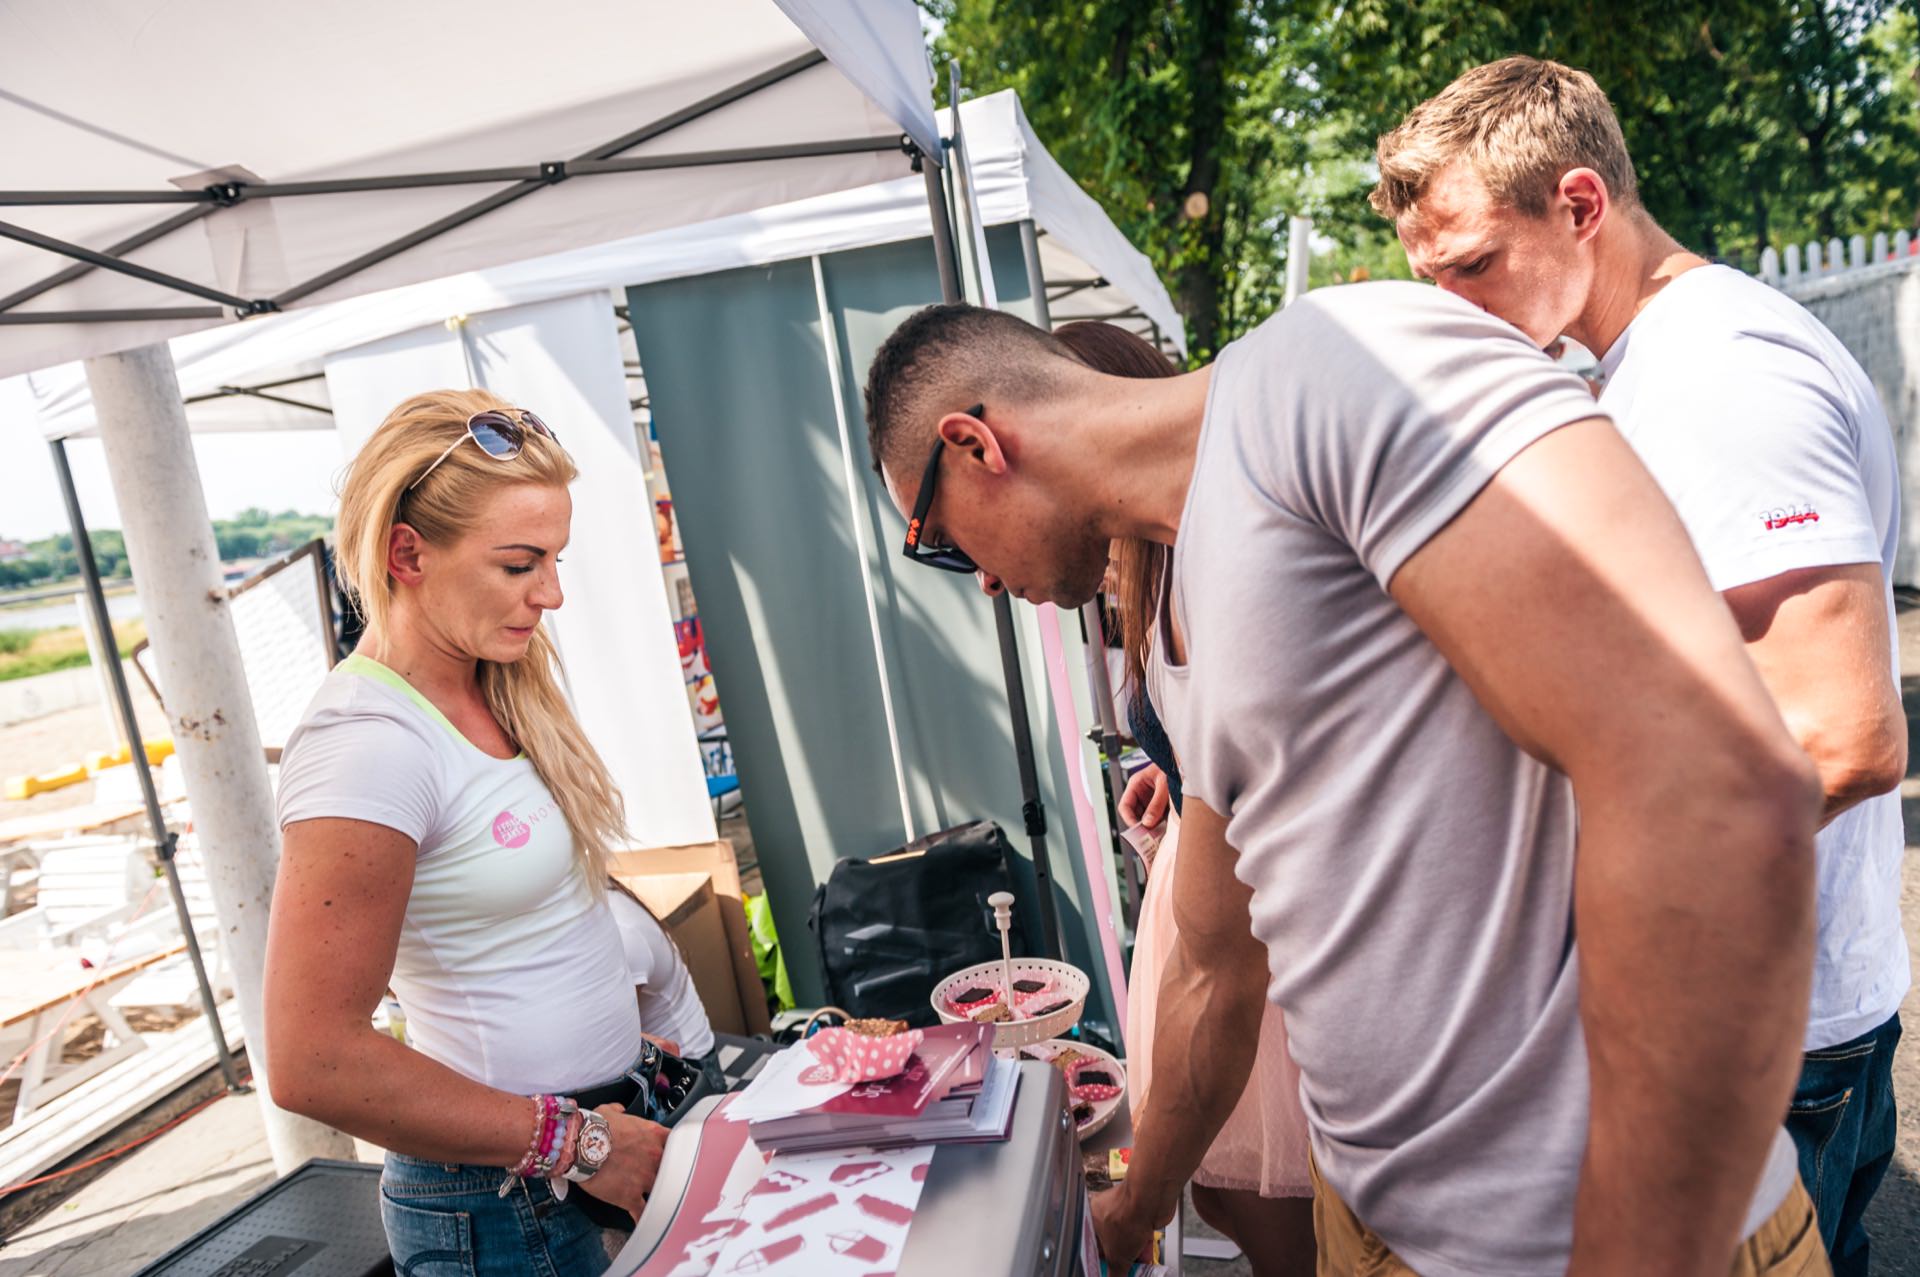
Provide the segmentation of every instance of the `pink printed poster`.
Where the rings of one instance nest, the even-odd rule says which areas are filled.
[[[766,1273],[829,1277],[890,1273],[897,1267],[935,1147],[924,1145],[878,1151],[858,1149],[775,1157],[747,1197],[738,1219],[711,1267],[713,1277]]]

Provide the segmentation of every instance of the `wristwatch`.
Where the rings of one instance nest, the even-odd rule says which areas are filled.
[[[565,1174],[565,1179],[577,1183],[589,1182],[612,1154],[613,1144],[610,1125],[604,1116],[591,1111],[580,1110],[582,1124],[577,1143],[574,1163]]]

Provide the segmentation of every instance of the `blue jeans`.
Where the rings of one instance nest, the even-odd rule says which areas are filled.
[[[1870,1242],[1862,1218],[1892,1159],[1896,1136],[1896,1111],[1891,1062],[1902,1031],[1897,1013],[1881,1026],[1849,1042],[1809,1052],[1788,1115],[1787,1128],[1797,1148],[1801,1178],[1813,1200],[1819,1225],[1836,1277],[1866,1277]]]
[[[388,1152],[381,1182],[382,1218],[398,1277],[601,1277],[610,1264],[606,1232],[589,1220],[578,1206],[579,1185],[573,1187],[567,1201],[555,1200],[547,1181],[520,1182],[504,1199],[497,1194],[506,1172],[498,1167],[433,1163]]]

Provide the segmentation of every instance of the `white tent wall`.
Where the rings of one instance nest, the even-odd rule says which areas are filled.
[[[560,569],[566,603],[546,619],[562,658],[574,711],[626,800],[630,830],[637,846],[670,846],[711,840],[716,836],[662,577],[655,561],[653,522],[627,396],[610,297],[594,293],[472,316],[463,329],[436,325],[336,354],[326,361],[326,377],[345,451],[350,459],[392,407],[411,395],[435,387],[476,385],[535,411],[553,427],[581,470],[573,486],[572,538]]]

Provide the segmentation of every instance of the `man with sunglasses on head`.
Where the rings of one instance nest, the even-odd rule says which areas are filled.
[[[1181,1189],[1245,1087],[1265,993],[1285,1011],[1311,1129],[1323,1274],[1818,1273],[1826,1267],[1780,1120],[1793,1084],[1810,971],[1816,776],[1783,725],[1663,494],[1578,381],[1507,324],[1435,289],[1377,282],[1312,293],[1224,350],[1211,368],[1156,381],[1102,376],[1018,318],[962,305],[934,306],[907,319],[876,355],[866,391],[871,448],[909,527],[908,555],[1033,601],[1075,607],[1094,595],[1114,537],[1143,536],[1172,546],[1171,633],[1154,652],[1189,812],[1173,891],[1180,936],[1161,986],[1153,1072],[1159,1079],[1138,1120],[1129,1180],[1095,1202],[1102,1250],[1123,1265],[1178,1206]]]

